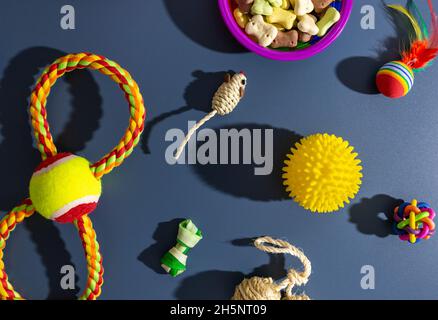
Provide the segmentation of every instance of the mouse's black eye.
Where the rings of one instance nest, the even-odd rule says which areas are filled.
[[[241,82],[242,85],[246,85],[246,80],[244,79],[242,79]]]

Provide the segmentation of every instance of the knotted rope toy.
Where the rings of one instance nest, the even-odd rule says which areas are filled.
[[[183,221],[179,224],[179,228],[177,238],[177,244],[172,248],[163,256],[161,260],[161,264],[164,270],[172,276],[175,277],[181,274],[186,270],[187,256],[190,250],[196,246],[199,241],[203,238],[202,233],[191,220],[188,219]]]
[[[289,269],[287,273],[287,277],[283,280],[279,282],[275,282],[272,278],[253,277],[249,279],[244,279],[236,288],[232,300],[311,300],[306,294],[298,295],[293,293],[294,286],[301,286],[307,283],[311,273],[311,263],[302,251],[285,241],[268,237],[262,237],[255,240],[255,247],[262,251],[272,254],[289,254],[298,258],[303,265],[304,269],[301,273],[293,269]]]
[[[431,25],[430,32],[420,11],[413,0],[409,0],[406,7],[399,5],[389,5],[388,7],[395,10],[400,13],[408,19],[410,24],[409,28],[413,29],[415,35],[407,49],[401,52],[401,61],[393,61],[386,64],[378,71],[376,78],[376,82],[378,90],[387,97],[394,98],[399,98],[407,95],[412,88],[414,83],[414,73],[424,70],[436,57],[438,53],[438,16],[434,10],[432,0],[428,0],[429,9],[431,14]]]
[[[196,131],[198,129],[217,114],[223,116],[232,112],[237,106],[241,99],[244,95],[247,82],[247,79],[243,72],[239,72],[232,76],[230,74],[226,74],[225,81],[218,89],[214,95],[212,101],[212,108],[213,110],[191,128],[183,141],[176,151],[175,159],[179,158],[191,137]]]
[[[45,217],[63,223],[72,222],[78,230],[86,256],[88,275],[86,288],[79,299],[88,300],[95,300],[101,293],[101,287],[103,283],[103,275],[102,258],[92,223],[88,215],[96,207],[101,191],[101,178],[123,162],[130,155],[137,144],[144,127],[145,111],[143,100],[137,84],[132,78],[129,73],[116,63],[102,56],[89,53],[68,54],[58,59],[44,70],[31,94],[30,109],[31,121],[37,146],[43,160],[34,173],[30,182],[30,198],[25,199],[22,203],[10,211],[0,222],[0,298],[10,300],[23,299],[8,280],[3,260],[3,252],[8,238],[17,225],[30,216],[36,211]],[[85,68],[90,68],[108,76],[115,81],[124,92],[129,105],[130,116],[129,125],[124,135],[116,147],[94,164],[90,164],[86,159],[66,153],[58,154],[47,121],[46,101],[52,87],[56,82],[58,78],[71,71]]]
[[[394,216],[393,229],[395,233],[399,235],[400,240],[404,241],[408,241],[413,244],[419,242],[423,239],[429,239],[435,232],[435,224],[433,220],[435,217],[435,211],[430,206],[430,205],[424,202],[419,203],[414,199],[411,203],[405,202],[394,209]]]
[[[285,164],[283,177],[286,190],[295,201],[304,208],[313,212],[323,213],[332,212],[344,207],[345,203],[349,203],[350,199],[354,198],[360,188],[362,176],[360,162],[362,161],[357,158],[358,154],[352,151],[355,149],[346,141],[338,136],[326,134],[315,134],[304,138],[291,149],[292,154],[287,155],[288,159],[284,161]]]

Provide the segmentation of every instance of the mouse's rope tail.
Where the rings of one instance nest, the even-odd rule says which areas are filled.
[[[197,130],[217,114],[217,110],[214,110],[209,113],[203,118],[194,125],[188,132],[186,136],[183,141],[178,148],[175,155],[175,159],[178,159],[182,153],[186,145],[192,136],[196,131]]]
[[[222,84],[216,92],[213,98],[212,103],[212,108],[213,110],[191,128],[183,141],[180,146],[179,146],[175,155],[175,159],[179,158],[188,142],[193,134],[204,124],[217,114],[223,116],[228,114],[232,112],[239,102],[240,98],[241,98],[239,88],[240,88],[236,81],[231,80],[233,81]]]
[[[310,298],[306,295],[295,295],[292,291],[294,287],[303,285],[307,283],[311,273],[311,263],[301,250],[287,242],[279,239],[274,239],[270,237],[262,237],[255,240],[254,245],[260,250],[268,253],[281,254],[289,254],[298,258],[303,265],[303,271],[299,272],[293,269],[288,270],[287,276],[284,280],[277,284],[278,291],[285,290],[286,298],[288,300],[309,300]]]

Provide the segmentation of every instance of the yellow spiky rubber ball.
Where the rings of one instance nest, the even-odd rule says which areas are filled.
[[[302,139],[291,150],[292,153],[287,155],[288,159],[284,162],[286,166],[283,169],[283,177],[286,190],[294,200],[304,208],[313,212],[324,213],[332,212],[338,210],[355,197],[360,188],[362,175],[360,165],[361,161],[357,158],[358,154],[353,152],[354,148],[346,141],[341,138],[334,135],[324,134],[315,134]]]
[[[90,168],[90,164],[85,158],[79,157],[69,153],[61,153],[43,161],[36,169],[31,178],[29,188],[30,198],[37,212],[46,218],[50,219],[63,223],[72,222],[76,219],[91,212],[96,208],[101,192],[101,181],[95,178]]]

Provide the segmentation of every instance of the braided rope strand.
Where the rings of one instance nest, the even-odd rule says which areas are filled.
[[[102,264],[102,257],[99,250],[99,245],[91,220],[88,216],[83,216],[74,222],[80,236],[86,257],[87,263],[88,276],[86,288],[78,300],[95,300],[100,296],[103,283],[103,276],[104,270]]]
[[[26,199],[19,205],[11,210],[8,214],[4,216],[0,222],[0,299],[5,300],[23,300],[22,296],[17,292],[16,292],[11,284],[8,279],[8,276],[5,270],[5,266],[3,261],[4,251],[6,245],[6,241],[9,237],[11,233],[19,223],[23,222],[24,219],[32,215],[35,211],[31,202],[30,199]]]
[[[129,125],[117,146],[95,163],[91,165],[91,170],[98,179],[120,165],[132,152],[134,147],[138,144],[140,136],[144,128],[144,122],[146,114],[143,99],[137,84],[132,78],[130,74],[116,63],[102,56],[89,53],[79,53],[77,54],[70,54],[58,59],[44,70],[37,83],[31,95],[30,109],[31,121],[38,149],[42,156],[43,160],[49,157],[56,155],[57,150],[52,137],[47,119],[46,103],[52,86],[56,83],[57,79],[66,73],[78,69],[89,68],[100,72],[108,76],[114,81],[119,84],[119,87],[124,91],[126,100],[128,101],[130,114]]]

